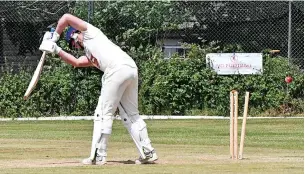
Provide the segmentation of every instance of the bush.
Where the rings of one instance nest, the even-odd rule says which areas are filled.
[[[299,114],[303,113],[303,89],[304,75],[298,68],[288,63],[287,59],[283,57],[278,57],[272,58],[266,52],[263,56],[264,71],[263,75],[238,75],[224,76],[218,75],[206,66],[205,55],[210,52],[231,52],[233,48],[236,52],[236,48],[229,46],[221,49],[213,45],[208,46],[187,45],[190,49],[186,59],[182,59],[177,56],[165,61],[161,55],[144,63],[141,74],[142,84],[140,92],[140,107],[142,112],[146,114],[174,114],[178,115],[193,114],[224,115],[229,115],[229,92],[234,89],[239,91],[240,112],[242,112],[245,92],[248,91],[252,94],[249,106],[249,115],[258,115]],[[284,78],[289,74],[294,77],[294,82],[288,85],[284,82]],[[160,55],[157,51],[156,55]]]
[[[304,77],[303,72],[296,67],[288,63],[287,59],[283,57],[277,57],[273,58],[266,54],[263,57],[264,71],[263,75],[240,75],[222,76],[217,74],[206,65],[205,54],[212,52],[223,52],[242,51],[239,47],[227,46],[222,48],[217,46],[215,42],[211,44],[197,45],[184,45],[190,49],[185,60],[176,55],[171,59],[165,60],[161,50],[152,46],[133,48],[128,53],[137,60],[139,68],[140,85],[139,92],[139,105],[140,113],[145,114],[204,115],[229,115],[229,92],[234,89],[239,91],[240,113],[243,109],[244,95],[247,90],[251,93],[249,108],[249,115],[274,115],[303,114]],[[32,76],[33,71],[23,70],[16,74],[9,72],[4,72],[0,78],[0,108],[1,116],[14,118],[19,117],[31,117],[65,115],[93,115],[100,93],[102,72],[94,68],[74,68],[64,63],[56,57],[48,56],[41,77],[31,97],[26,101],[23,100],[23,95]],[[293,75],[294,81],[288,85],[284,82],[286,75]]]
[[[92,115],[94,111],[100,91],[101,73],[93,68],[79,69],[75,69],[69,65],[59,62],[60,59],[47,56],[44,68],[36,87],[27,101],[23,101],[23,96],[33,74],[33,71],[23,70],[17,74],[13,74],[9,72],[4,72],[0,78],[0,108],[1,116],[16,118],[17,117],[36,117],[45,116],[68,115]]]

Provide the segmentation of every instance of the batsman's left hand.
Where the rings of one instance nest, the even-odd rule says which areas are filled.
[[[48,40],[50,40],[52,37],[52,33],[50,32],[46,32],[43,37],[43,41]]]
[[[45,33],[43,37],[43,41],[46,40],[50,40],[54,42],[57,42],[59,40],[60,36],[57,32],[49,32],[49,31]]]

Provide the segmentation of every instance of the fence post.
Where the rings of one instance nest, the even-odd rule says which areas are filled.
[[[288,19],[289,17],[288,22],[288,51],[287,55],[288,59],[288,64],[290,64],[291,52],[291,32],[292,18],[291,20],[292,16],[292,7],[291,9],[292,2],[291,4],[292,0],[289,0],[289,13],[288,17],[289,15]]]
[[[88,1],[88,23],[90,23],[90,19],[92,18],[93,14],[94,6],[94,2],[92,1]]]
[[[4,36],[3,38],[4,32],[4,20],[6,19],[2,18],[0,20],[0,65],[4,64],[5,60],[4,59],[4,52],[3,54],[4,50],[4,44],[3,46],[4,42],[3,43]]]

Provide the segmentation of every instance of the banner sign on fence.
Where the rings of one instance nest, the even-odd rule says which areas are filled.
[[[209,64],[211,68],[217,72],[217,74],[225,75],[236,74],[262,74],[263,72],[263,66],[262,57],[263,57],[262,53],[211,53],[206,55],[206,61],[208,66]]]

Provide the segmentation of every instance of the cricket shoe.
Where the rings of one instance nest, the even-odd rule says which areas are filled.
[[[95,160],[90,159],[92,158],[87,158],[83,160],[82,159],[82,164],[87,165],[103,165],[107,163],[106,157],[102,156],[97,156]]]
[[[135,160],[135,164],[153,164],[157,159],[158,161],[158,157],[154,149],[153,151],[146,153],[145,152],[146,158],[144,159],[141,157],[138,158],[140,159]]]

